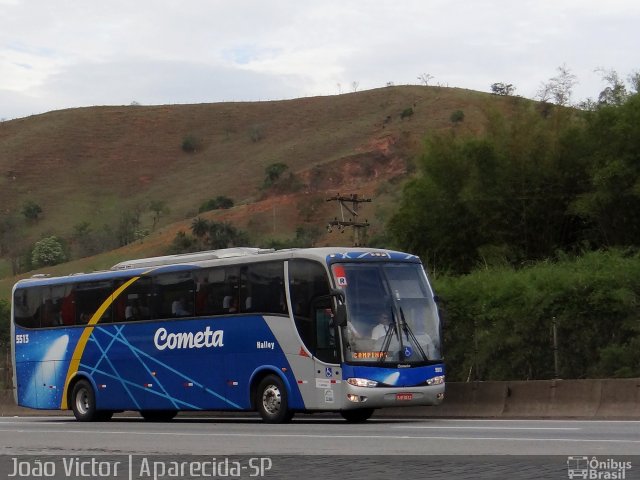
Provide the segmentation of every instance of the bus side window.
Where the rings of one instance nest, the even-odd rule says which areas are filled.
[[[110,281],[99,281],[95,282],[80,283],[76,285],[76,324],[81,325],[86,325],[100,307],[104,303],[106,299],[110,297],[113,291],[113,283]],[[112,308],[108,307],[99,320],[99,323],[106,323],[111,321],[111,314]]]
[[[61,301],[61,320],[63,325],[73,325],[75,320],[75,292],[74,285],[67,285],[65,289],[64,295]]]
[[[28,328],[36,328],[40,327],[40,308],[42,300],[42,295],[43,287],[34,287],[16,290],[14,297],[14,312],[15,322],[18,326]]]
[[[59,306],[55,300],[49,297],[44,299],[42,306],[41,313],[41,327],[47,327],[58,326],[61,324],[60,311]]]
[[[237,313],[239,302],[239,268],[231,266],[229,267],[225,267],[225,277],[223,289],[222,308],[223,313]]]
[[[223,308],[225,293],[225,267],[216,267],[193,272],[195,283],[195,316],[220,315],[224,313]]]
[[[151,278],[144,277],[139,279],[132,284],[123,292],[119,296],[114,303],[114,321],[118,322],[129,321],[147,320],[153,318],[152,303],[152,294],[153,290]],[[127,282],[125,279],[122,283]]]
[[[179,272],[177,273],[161,274],[153,278],[153,285],[157,298],[158,318],[173,318],[194,316],[194,302],[195,286],[194,281],[190,272]]]
[[[248,311],[280,314],[287,313],[287,308],[285,299],[284,282],[284,266],[283,262],[264,262],[249,265],[246,275],[246,283],[245,296],[241,295],[241,307]]]

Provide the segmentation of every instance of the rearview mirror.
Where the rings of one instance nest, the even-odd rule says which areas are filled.
[[[347,314],[346,307],[343,303],[339,303],[336,308],[335,316],[334,321],[337,326],[346,326],[347,322]]]

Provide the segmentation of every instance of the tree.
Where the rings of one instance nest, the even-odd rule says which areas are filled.
[[[434,76],[428,73],[423,73],[418,76],[418,80],[425,86],[428,86],[430,81],[434,78]]]
[[[621,105],[605,104],[587,115],[587,127],[577,143],[582,150],[585,161],[589,166],[589,190],[573,201],[573,209],[586,219],[594,223],[594,235],[588,239],[597,246],[636,246],[640,244],[640,178],[640,94],[633,94]]]
[[[238,229],[229,223],[223,222],[208,221],[199,217],[192,221],[191,230],[196,239],[201,249],[203,247],[214,249],[221,249],[236,246],[248,245],[249,241],[248,236],[244,231]]]
[[[17,241],[16,229],[18,228],[18,223],[14,216],[8,216],[6,217],[2,217],[0,221],[0,256],[3,256],[9,253],[12,249],[13,244]]]
[[[468,272],[480,263],[517,263],[552,256],[558,250],[567,250],[576,246],[586,225],[570,209],[570,202],[584,191],[587,176],[578,148],[564,136],[570,134],[558,129],[554,119],[544,120],[532,109],[524,105],[508,122],[498,114],[491,118],[485,135],[479,138],[458,136],[453,131],[431,137],[420,163],[421,175],[408,183],[404,190],[398,213],[391,218],[388,228],[399,248],[421,255],[432,269]],[[572,123],[568,121],[560,127],[568,130]]]
[[[99,251],[98,241],[90,223],[86,221],[74,225],[71,239],[72,243],[75,248],[75,252],[78,256],[83,257],[95,254]]]
[[[117,229],[117,234],[118,246],[123,246],[131,243],[137,239],[139,230],[141,224],[140,219],[142,209],[139,207],[134,207],[136,208],[126,210],[121,213]]]
[[[619,77],[616,71],[614,70],[607,71],[603,69],[598,69],[597,71],[601,73],[602,79],[608,84],[599,95],[598,100],[598,105],[621,105],[625,102],[629,95],[626,87],[623,81]]]
[[[192,221],[191,228],[192,234],[195,236],[201,249],[204,245],[206,236],[209,230],[209,222],[201,217],[197,217]]]
[[[578,83],[577,78],[565,64],[557,68],[558,72],[557,76],[551,78],[547,83],[543,83],[537,94],[537,97],[544,102],[552,101],[559,106],[569,106],[574,86]]]
[[[149,208],[153,213],[153,223],[152,228],[154,231],[159,221],[161,216],[169,213],[169,209],[165,201],[159,200],[155,200],[150,202]]]
[[[177,233],[168,250],[168,254],[180,254],[194,252],[198,250],[198,242],[191,236],[187,234],[182,230]]]
[[[225,222],[212,222],[209,224],[208,237],[208,246],[213,249],[220,249],[238,246],[246,245],[249,243],[247,233],[237,229],[229,223]]]
[[[5,347],[9,347],[10,343],[10,314],[11,308],[9,302],[3,299],[0,299],[0,346]]]
[[[50,236],[36,242],[32,251],[31,259],[33,267],[37,268],[47,266],[53,266],[66,261],[66,255],[64,251],[64,247],[62,241],[55,236]]]
[[[279,180],[282,174],[288,169],[288,165],[284,163],[280,162],[276,162],[266,167],[265,171],[266,177],[264,181],[264,185],[266,188],[270,187]]]
[[[16,275],[22,272],[22,259],[25,255],[25,246],[22,241],[24,227],[23,222],[20,222],[16,216],[12,215],[8,215],[0,220],[0,256],[6,257],[10,260],[12,269],[12,274]]]
[[[39,219],[39,215],[42,213],[42,209],[40,205],[33,201],[29,200],[23,205],[22,212],[25,217],[29,220],[36,221]]]
[[[513,94],[515,90],[515,88],[512,84],[508,84],[500,82],[491,84],[491,92],[497,95],[509,96]]]

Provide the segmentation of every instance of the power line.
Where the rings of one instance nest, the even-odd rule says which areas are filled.
[[[371,198],[360,198],[357,193],[349,196],[338,195],[328,198],[327,201],[337,201],[340,206],[341,219],[335,216],[334,220],[328,222],[327,230],[330,234],[335,227],[340,233],[344,233],[345,229],[349,227],[353,228],[353,246],[363,246],[366,240],[366,230],[370,225],[366,218],[364,222],[354,221],[359,215],[358,211],[360,203],[366,203],[371,202]],[[345,210],[352,216],[345,220]]]

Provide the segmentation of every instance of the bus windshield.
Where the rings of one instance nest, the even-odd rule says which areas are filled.
[[[336,282],[345,292],[348,315],[348,321],[342,332],[345,362],[354,363],[381,364],[387,363],[422,364],[441,360],[439,319],[432,292],[421,264],[405,263],[385,263],[367,264],[345,263],[332,266]]]

